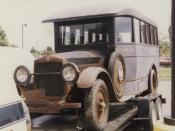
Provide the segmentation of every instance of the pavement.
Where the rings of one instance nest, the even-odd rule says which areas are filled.
[[[78,119],[74,116],[65,116],[49,115],[46,115],[32,119],[32,124],[33,126],[32,131],[76,131],[76,119]],[[165,80],[167,81],[160,81],[159,84],[158,92],[165,98],[166,98],[166,104],[163,105],[163,114],[166,115],[170,115],[171,110],[170,106],[171,108],[171,84],[170,80]],[[130,131],[132,130],[127,130]]]
[[[166,98],[166,104],[163,104],[163,114],[166,115],[170,115],[171,113],[171,81],[169,80],[163,80],[165,81],[160,81],[158,91],[158,93],[162,94],[163,98]]]

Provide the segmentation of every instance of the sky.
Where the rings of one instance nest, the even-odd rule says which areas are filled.
[[[171,18],[171,0],[0,0],[0,26],[5,30],[8,39],[10,43],[21,47],[22,43],[22,24],[28,24],[24,29],[24,49],[30,50],[32,46],[39,50],[45,49],[48,45],[54,48],[54,39],[53,24],[49,23],[41,23],[44,19],[56,12],[77,8],[88,6],[96,6],[97,8],[101,5],[104,6],[116,4],[117,5],[122,5],[136,9],[144,14],[148,17],[155,21],[158,25],[159,31],[159,38],[168,37],[168,29],[170,24]]]

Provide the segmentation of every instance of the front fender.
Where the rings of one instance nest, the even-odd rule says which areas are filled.
[[[108,88],[110,102],[114,102],[118,101],[116,96],[114,92],[113,84],[111,78],[109,74],[105,69],[98,67],[89,67],[82,71],[77,82],[77,87],[80,88],[88,88],[93,87],[93,85],[97,79],[102,79],[105,83],[107,86],[107,90]]]
[[[92,87],[94,83],[98,77],[99,74],[103,72],[109,75],[105,69],[98,67],[91,67],[87,68],[81,72],[81,73],[77,82],[77,86],[80,88],[87,88]]]

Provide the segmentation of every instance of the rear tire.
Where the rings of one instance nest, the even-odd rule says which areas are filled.
[[[155,104],[157,112],[157,116],[158,118],[156,119],[161,120],[163,119],[162,105],[161,99],[159,98],[157,98],[155,102]]]
[[[116,97],[119,102],[120,100],[124,94],[124,90],[125,78],[125,71],[124,60],[119,56],[118,56],[114,59],[113,57],[113,61],[110,64],[109,70],[110,72],[114,87],[114,92]]]
[[[92,88],[85,91],[85,115],[86,129],[92,131],[92,130],[95,131],[104,130],[107,124],[108,117],[109,111],[109,102],[108,91],[105,83],[101,80],[96,80],[96,81],[93,87]]]
[[[156,71],[153,69],[151,69],[148,80],[148,83],[149,93],[152,93],[153,95],[157,94],[158,83],[158,79]]]
[[[157,110],[155,105],[153,101],[150,102],[149,112],[149,116],[150,120],[149,119],[150,127],[150,131],[153,131],[154,126],[156,121],[157,121],[158,116],[157,115]]]

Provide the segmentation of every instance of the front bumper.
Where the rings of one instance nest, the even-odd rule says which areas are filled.
[[[47,100],[39,99],[37,100],[27,100],[25,101],[29,109],[29,112],[32,113],[38,113],[49,114],[53,114],[60,113],[60,110],[65,109],[80,109],[81,107],[81,103],[61,103],[61,104],[58,102],[52,102]]]

